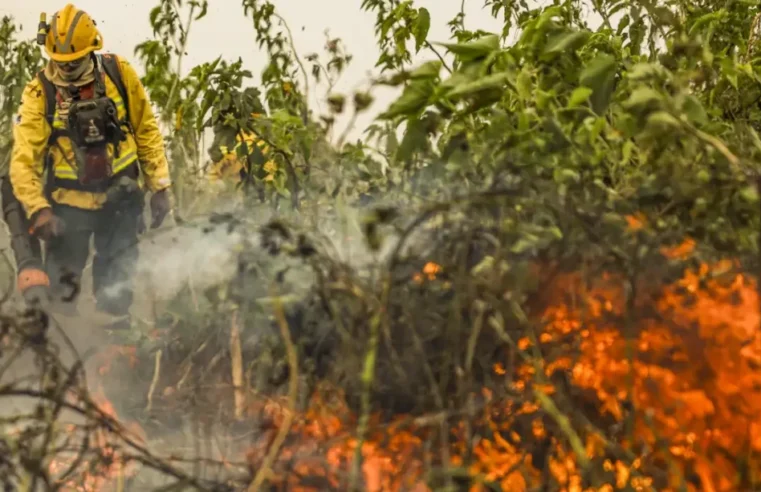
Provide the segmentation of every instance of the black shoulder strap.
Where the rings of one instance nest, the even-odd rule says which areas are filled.
[[[123,101],[126,114],[126,122],[131,132],[132,130],[129,102],[126,89],[124,85],[120,69],[117,58],[111,54],[103,54],[97,56],[105,73],[109,77],[116,87]]]
[[[38,74],[38,78],[42,86],[43,92],[45,99],[45,117],[48,124],[52,129],[56,110],[56,90],[55,86],[44,74],[44,70],[41,70]]]
[[[50,146],[55,144],[62,131],[62,130],[53,127],[57,105],[57,90],[55,86],[45,75],[44,69],[39,71],[38,78],[41,84],[45,101],[45,118],[51,130],[47,143],[43,159],[44,170],[48,171],[44,183],[44,193],[47,199],[51,199],[53,176],[49,169],[51,165],[50,157],[48,153]]]
[[[45,99],[45,118],[51,130],[51,132],[48,138],[48,146],[55,144],[59,137],[68,133],[68,130],[64,129],[56,128],[53,126],[57,107],[57,91],[56,87],[45,75],[42,69],[38,74],[38,78],[42,86],[43,92]]]

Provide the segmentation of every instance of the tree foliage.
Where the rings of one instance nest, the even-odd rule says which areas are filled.
[[[0,169],[4,175],[7,171],[12,145],[11,131],[15,114],[17,110],[25,84],[42,66],[41,54],[36,44],[28,41],[21,41],[17,39],[18,28],[11,17],[4,16],[0,22],[0,84],[4,89],[0,96]]]

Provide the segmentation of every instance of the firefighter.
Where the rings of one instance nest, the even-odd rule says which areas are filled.
[[[111,329],[131,327],[130,309],[133,298],[134,272],[138,258],[137,241],[143,227],[144,192],[150,191],[151,227],[159,227],[171,210],[169,169],[161,134],[146,93],[134,68],[120,56],[95,54],[103,47],[103,39],[90,15],[68,3],[47,25],[45,13],[41,16],[37,42],[43,45],[49,59],[43,70],[25,87],[13,131],[14,143],[9,174],[14,194],[22,205],[30,224],[29,233],[44,242],[45,269],[49,278],[53,306],[72,314],[77,313],[73,299],[89,254],[90,240],[94,241],[93,288],[97,311],[108,316]]]
[[[212,186],[220,190],[226,189],[228,185],[238,186],[246,181],[248,177],[248,166],[245,158],[238,153],[243,141],[245,141],[250,153],[254,145],[258,146],[267,160],[262,167],[264,173],[263,182],[270,182],[274,180],[277,169],[277,165],[271,157],[269,147],[262,139],[250,132],[236,138],[237,144],[231,151],[224,145],[211,145],[216,151],[209,151],[213,161],[207,173],[207,178]],[[255,188],[260,200],[264,201],[264,183],[260,184],[256,183]],[[254,119],[260,115],[254,114]]]
[[[244,140],[249,150],[256,144],[265,156],[269,157],[269,148],[266,143],[252,132],[248,132],[243,135],[236,138],[237,144],[231,151],[224,145],[215,146],[218,152],[209,152],[214,161],[207,174],[207,179],[214,183],[229,181],[236,184],[244,181],[247,177],[247,166],[245,162],[245,158],[239,155],[238,151]],[[274,173],[277,167],[273,160],[270,159],[262,166],[266,174],[265,181],[270,181],[274,178]],[[251,118],[259,118],[261,115],[254,113]]]

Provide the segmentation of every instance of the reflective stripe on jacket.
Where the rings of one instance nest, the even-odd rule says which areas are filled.
[[[71,141],[63,135],[48,149],[48,139],[52,130],[45,119],[45,96],[40,80],[36,77],[25,87],[13,132],[14,142],[9,173],[14,192],[24,207],[28,217],[50,205],[44,193],[43,178],[46,151],[52,167],[53,178],[51,194],[52,201],[84,209],[99,209],[105,204],[106,194],[78,190],[77,172],[68,162],[75,163]],[[136,135],[127,134],[127,139],[119,144],[119,157],[114,159],[112,164],[113,174],[130,172],[130,166],[139,166],[145,184],[149,190],[155,192],[169,187],[171,183],[162,135],[143,86],[136,72],[126,60],[117,56],[130,108],[131,123]],[[104,74],[106,94],[116,104],[119,120],[126,118],[125,104],[113,82]],[[59,116],[57,108],[52,127],[59,129],[65,128],[65,121]],[[108,151],[113,156],[113,146],[109,144]]]

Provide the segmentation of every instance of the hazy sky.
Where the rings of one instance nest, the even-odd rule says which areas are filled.
[[[374,14],[360,10],[361,0],[276,0],[275,4],[278,11],[288,22],[293,33],[295,46],[302,57],[311,52],[322,53],[325,40],[324,30],[329,28],[331,37],[342,37],[348,50],[355,58],[337,86],[337,90],[350,90],[367,79],[367,72],[373,71],[378,52],[374,35]],[[244,17],[240,0],[211,0],[208,16],[192,26],[185,69],[222,55],[231,61],[241,57],[248,68],[254,72],[256,82],[266,62],[264,54],[257,48],[250,19]],[[126,57],[142,71],[133,54],[134,45],[152,36],[147,13],[159,0],[136,0],[127,2],[118,0],[80,0],[74,5],[86,11],[96,20],[104,38],[104,51],[114,52]],[[65,5],[67,1],[45,0],[0,0],[0,15],[11,15],[24,27],[24,35],[34,37],[40,11],[48,12],[48,16]],[[446,23],[460,10],[461,0],[415,0],[415,6],[427,8],[431,14],[430,41],[448,41],[449,29]],[[470,29],[482,29],[498,32],[500,25],[483,7],[483,0],[465,0],[466,26]],[[377,100],[370,113],[358,122],[358,128],[364,128],[394,97],[393,91],[385,90],[376,94]],[[433,54],[424,54],[422,59],[431,59]],[[321,96],[325,90],[312,90]]]

